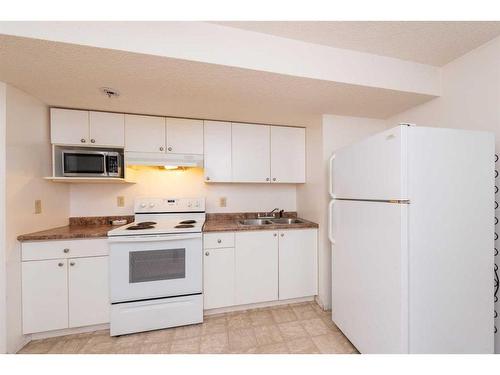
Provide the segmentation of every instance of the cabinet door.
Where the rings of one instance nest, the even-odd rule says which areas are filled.
[[[161,117],[132,115],[125,115],[125,151],[134,152],[165,153],[165,118]]]
[[[231,123],[212,121],[204,121],[204,169],[205,181],[210,182],[232,182],[231,161]]]
[[[166,139],[167,153],[190,154],[203,154],[203,120],[166,118],[167,130]]]
[[[280,231],[279,242],[279,299],[282,300],[309,296],[313,296],[317,294],[317,256],[318,251],[317,244],[317,229],[305,229],[303,230],[284,230]]]
[[[108,272],[108,256],[101,257],[73,258],[68,260],[69,264],[69,328],[106,323],[109,322],[109,307],[110,303],[109,299]]]
[[[53,144],[84,145],[90,143],[89,130],[89,112],[87,111],[62,109],[56,108],[51,108],[50,112],[51,134],[51,141]]]
[[[256,182],[265,183],[270,181],[270,126],[255,125],[249,124],[236,124],[232,123],[232,168],[233,182]]]
[[[22,299],[23,321],[23,334],[54,330],[68,328],[68,296],[67,273],[67,261],[63,259],[55,259],[53,260],[47,260],[22,262]]]
[[[90,141],[92,144],[105,146],[120,147],[124,147],[125,137],[125,114],[102,112],[96,112],[90,111]]]
[[[236,232],[235,237],[235,301],[237,305],[254,303],[277,300],[278,298],[278,240],[277,231],[257,231],[253,232]]]
[[[204,249],[204,261],[203,265],[204,277],[204,285],[203,289],[204,303],[204,309],[209,309],[230,306],[234,305],[234,248],[221,248],[217,249]]]
[[[299,128],[276,126],[271,126],[271,183],[305,183],[305,128]]]

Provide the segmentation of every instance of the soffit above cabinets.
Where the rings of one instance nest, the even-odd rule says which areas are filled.
[[[363,117],[386,118],[437,97],[432,94],[395,90],[366,85],[354,85],[347,82],[332,81],[235,67],[99,48],[0,35],[0,79],[36,97],[51,106],[74,108],[90,108],[97,110],[116,112],[146,113],[156,115],[168,114],[174,117],[183,117],[230,120],[248,122],[300,125],[312,117],[328,113]],[[122,94],[118,97],[109,99],[98,90],[104,84],[116,88]]]

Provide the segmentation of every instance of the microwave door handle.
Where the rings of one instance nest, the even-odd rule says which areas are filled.
[[[154,242],[178,240],[192,239],[201,238],[201,233],[188,233],[190,234],[185,234],[162,236],[154,236],[150,235],[144,236],[124,236],[108,237],[108,242],[119,243],[144,242]]]

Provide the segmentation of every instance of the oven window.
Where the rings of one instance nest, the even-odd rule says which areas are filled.
[[[64,173],[84,173],[101,174],[105,173],[105,156],[101,154],[83,154],[76,153],[72,154],[66,153],[64,156]]]
[[[176,279],[185,278],[186,261],[185,248],[158,250],[142,251],[134,251],[129,253],[129,283],[135,283]]]

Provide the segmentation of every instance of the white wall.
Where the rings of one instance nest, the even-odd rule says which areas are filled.
[[[5,207],[6,203],[5,198],[5,180],[6,176],[5,163],[5,156],[6,120],[6,91],[7,87],[5,83],[0,82],[0,354],[5,353],[6,351],[6,281],[5,244],[5,232],[6,212]]]
[[[290,211],[296,211],[296,186],[291,184],[209,184],[204,183],[203,170],[198,168],[181,171],[169,171],[155,167],[142,167],[136,172],[137,184],[131,184],[106,185],[100,184],[75,184],[71,186],[71,216],[88,216],[111,215],[133,214],[134,198],[142,196],[159,197],[206,197],[206,208],[207,212],[269,211],[276,207]],[[125,207],[117,207],[117,196],[125,196]],[[220,197],[227,197],[227,207],[219,207]]]
[[[67,224],[67,218],[69,214],[69,188],[65,185],[59,185],[43,180],[42,177],[50,175],[51,156],[49,136],[49,114],[48,107],[40,101],[11,86],[7,85],[6,126],[7,124],[6,139],[6,255],[7,279],[7,352],[16,352],[23,344],[25,339],[22,335],[20,246],[16,238],[19,234],[27,233]],[[35,199],[42,199],[42,214],[34,214],[34,203]]]
[[[500,38],[497,38],[443,67],[442,97],[438,98],[388,119],[387,123],[410,122],[424,126],[485,130],[493,132],[496,137],[496,153],[500,154]],[[496,334],[496,352],[500,354],[500,334]],[[500,319],[496,319],[496,325],[500,331]],[[500,304],[496,303],[496,309],[500,314]],[[500,258],[497,256],[496,263],[500,265]],[[500,242],[497,240],[496,248],[500,248]],[[500,179],[497,179],[497,186],[500,186]],[[497,217],[500,217],[500,210],[497,210]],[[500,226],[497,226],[497,233],[500,233]],[[500,201],[500,195],[497,195],[497,201]],[[500,169],[500,164],[497,163],[497,169]]]
[[[297,187],[297,209],[300,215],[306,219],[319,223],[319,238],[318,242],[319,290],[318,301],[324,308],[331,308],[331,249],[328,237],[328,216],[327,207],[330,199],[328,191],[328,159],[335,150],[387,128],[388,126],[385,120],[331,115],[325,115],[321,118],[312,118],[306,131],[307,149],[307,183]]]

